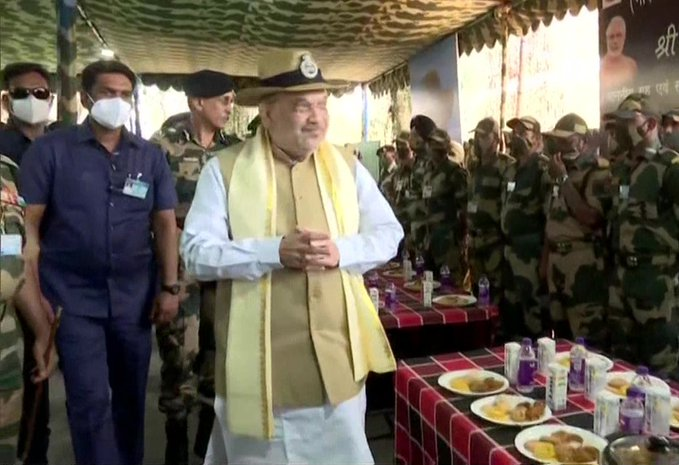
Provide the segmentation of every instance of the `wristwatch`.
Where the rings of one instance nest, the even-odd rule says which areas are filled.
[[[161,290],[165,292],[167,292],[173,295],[179,295],[181,288],[179,284],[176,283],[171,285],[162,284],[161,286]]]

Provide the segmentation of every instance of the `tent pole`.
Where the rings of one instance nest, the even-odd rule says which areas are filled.
[[[509,89],[508,56],[509,24],[509,17],[511,10],[511,2],[509,2],[500,7],[496,11],[502,23],[503,30],[502,41],[501,85],[500,116],[500,120],[499,122],[501,134],[502,136],[507,118],[507,96]],[[501,137],[501,150],[506,150],[504,137]]]
[[[68,125],[77,123],[77,100],[76,69],[77,47],[75,33],[75,24],[77,16],[77,0],[56,0],[58,24],[56,42],[57,48],[57,73],[59,85],[58,102],[58,120]]]
[[[369,107],[368,84],[362,84],[361,86],[362,104],[362,141],[364,142],[368,141],[369,135],[370,116],[369,111]]]

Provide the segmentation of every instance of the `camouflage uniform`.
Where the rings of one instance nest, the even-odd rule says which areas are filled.
[[[214,378],[210,353],[214,355],[214,337],[208,329],[203,329],[201,323],[201,335],[199,339],[199,311],[201,320],[205,320],[205,327],[211,329],[213,311],[202,306],[201,297],[202,287],[210,288],[210,282],[200,286],[185,275],[183,263],[180,262],[179,279],[186,288],[187,297],[181,302],[179,312],[174,321],[167,325],[156,328],[157,341],[162,362],[161,373],[161,392],[159,400],[159,410],[170,418],[183,419],[187,417],[191,404],[196,396],[196,383],[192,373],[195,363],[198,376],[198,392],[207,402],[211,402],[214,395]],[[214,145],[207,150],[198,144],[191,135],[190,113],[161,129],[150,140],[160,146],[166,154],[176,183],[176,188],[179,202],[176,211],[178,225],[181,229],[193,198],[201,169],[216,152],[238,141],[235,137],[230,136],[220,131],[215,136]],[[200,342],[201,360],[196,364]]]
[[[550,312],[553,323],[558,323],[568,320],[572,337],[585,337],[590,343],[602,348],[606,340],[605,305],[606,299],[605,265],[604,254],[604,235],[603,224],[593,228],[582,224],[572,215],[559,183],[552,185],[552,194],[548,202],[546,234],[549,250],[549,265],[547,275],[550,298]],[[572,165],[568,166],[568,178],[572,185],[580,194],[584,202],[605,218],[611,205],[607,187],[610,183],[610,175],[609,164],[607,160],[585,155],[581,155]]]
[[[23,281],[23,259],[20,255],[0,255],[0,464],[12,464],[16,462],[18,437],[22,410],[22,398],[23,394],[21,353],[22,337],[14,306],[10,304],[10,299],[19,289]],[[0,154],[0,234],[20,235],[23,241],[25,234],[23,216],[23,203],[17,192],[18,167],[6,156]]]
[[[616,182],[618,194],[613,196],[615,220],[612,226],[612,242],[615,266],[609,293],[609,314],[612,348],[615,355],[630,361],[643,363],[655,370],[666,374],[676,369],[679,352],[677,337],[676,293],[677,283],[677,255],[679,248],[679,156],[676,152],[660,147],[645,151],[633,169],[629,164],[621,164]]]
[[[426,148],[416,150],[416,157],[410,178],[410,188],[408,192],[411,198],[407,201],[406,210],[407,220],[410,226],[408,236],[406,239],[407,247],[411,253],[415,253],[426,254],[429,245],[427,242],[428,209],[426,196],[431,196],[431,186],[426,184],[429,178],[428,173],[430,169],[431,161],[431,155]]]
[[[544,155],[536,153],[528,156],[524,164],[518,161],[510,165],[505,172],[502,189],[501,227],[507,242],[505,247],[504,254],[506,260],[504,286],[506,304],[502,317],[504,327],[509,337],[524,335],[536,336],[544,333],[540,299],[541,283],[538,270],[544,241],[545,215],[544,208],[551,181],[547,172],[547,159]],[[520,325],[522,319],[525,328]]]
[[[401,164],[390,179],[390,189],[393,194],[392,206],[397,219],[405,231],[410,232],[410,223],[408,217],[408,204],[413,198],[410,184],[414,167],[408,164]]]
[[[424,182],[425,190],[423,197],[427,213],[426,237],[425,242],[427,251],[433,262],[435,275],[444,264],[449,267],[454,284],[460,288],[465,287],[468,270],[466,245],[467,225],[467,192],[468,172],[449,156],[450,140],[446,132],[437,128],[430,137],[430,148],[432,155],[428,164]]]
[[[493,164],[485,165],[477,158],[470,165],[469,200],[467,209],[470,226],[470,259],[472,282],[476,284],[482,275],[486,275],[491,284],[491,298],[494,304],[498,305],[502,296],[502,278],[504,258],[504,241],[501,228],[500,216],[504,174],[508,168],[516,161],[509,156],[501,153],[496,155]]]

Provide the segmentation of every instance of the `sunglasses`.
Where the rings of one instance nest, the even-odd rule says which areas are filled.
[[[31,89],[23,88],[17,88],[9,90],[9,94],[11,98],[15,100],[19,100],[27,98],[32,95],[39,100],[45,100],[49,99],[51,95],[51,91],[49,89],[41,87]]]

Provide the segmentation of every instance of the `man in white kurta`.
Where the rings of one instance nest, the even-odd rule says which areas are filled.
[[[262,127],[253,138],[214,157],[202,171],[182,237],[181,250],[188,272],[200,280],[221,282],[217,295],[215,331],[217,340],[215,411],[217,418],[205,463],[223,465],[228,457],[231,464],[374,464],[365,435],[365,378],[368,371],[385,372],[394,368],[394,361],[376,312],[362,285],[361,274],[393,258],[404,233],[368,171],[354,159],[346,158],[324,140],[328,125],[326,81],[308,52],[282,50],[261,58],[259,68],[262,86],[240,91],[240,104],[259,104]]]

